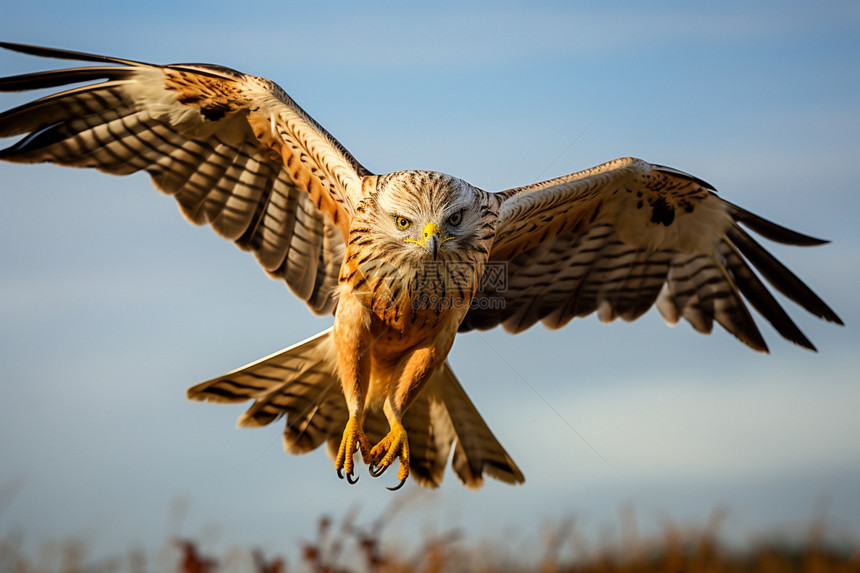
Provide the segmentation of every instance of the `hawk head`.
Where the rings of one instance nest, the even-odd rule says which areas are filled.
[[[396,296],[423,294],[469,300],[474,292],[483,271],[493,237],[497,213],[497,202],[493,201],[493,195],[483,191],[458,178],[432,171],[409,170],[382,175],[365,177],[362,182],[363,197],[352,223],[351,247],[363,251],[362,255],[357,254],[352,260],[360,260],[359,271],[373,287],[381,281],[389,286],[384,290]]]
[[[485,192],[458,178],[434,171],[407,170],[379,176],[366,177],[364,182],[367,223],[377,247],[402,259],[406,263],[458,260],[491,238],[482,226],[487,215],[483,210]]]

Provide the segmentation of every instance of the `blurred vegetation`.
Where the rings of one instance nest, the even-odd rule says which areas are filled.
[[[194,539],[178,538],[171,539],[156,557],[148,559],[144,551],[137,550],[109,559],[89,560],[84,542],[51,543],[32,557],[22,550],[21,535],[0,538],[0,573],[146,573],[151,571],[185,573],[286,573],[291,570],[318,573],[433,573],[442,572],[519,573],[618,573],[677,572],[692,573],[781,572],[825,573],[860,572],[860,544],[844,535],[836,539],[824,519],[813,520],[801,538],[789,542],[787,533],[777,533],[768,540],[750,543],[745,549],[730,549],[719,539],[725,512],[716,511],[703,527],[665,526],[660,534],[648,538],[637,531],[632,509],[622,512],[620,540],[601,542],[597,548],[569,521],[547,529],[542,535],[541,547],[532,563],[511,555],[514,546],[505,540],[485,540],[471,542],[455,531],[424,537],[415,550],[406,551],[395,542],[387,542],[385,528],[395,508],[368,525],[357,525],[355,510],[336,523],[326,516],[320,519],[313,539],[285,548],[285,554],[265,554],[260,550],[234,549],[223,555],[208,555]]]

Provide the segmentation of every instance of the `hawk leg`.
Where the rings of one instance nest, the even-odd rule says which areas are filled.
[[[432,373],[437,356],[437,347],[432,345],[415,349],[412,353],[401,362],[398,376],[391,393],[385,400],[383,411],[389,423],[390,431],[370,452],[371,465],[370,472],[373,477],[381,476],[398,458],[401,463],[398,474],[399,484],[389,490],[398,490],[403,486],[409,474],[410,453],[407,433],[402,423],[403,414],[416,397]],[[447,353],[453,337],[445,343]]]
[[[370,459],[370,444],[362,429],[357,417],[350,416],[345,428],[335,461],[335,467],[338,477],[343,479],[345,474],[347,480],[351,485],[357,482],[358,478],[353,479],[354,473],[354,463],[353,456],[357,447],[360,452],[364,463],[368,463]]]
[[[380,477],[395,460],[399,458],[400,464],[398,475],[400,482],[397,486],[388,489],[394,491],[400,489],[404,484],[409,474],[409,448],[406,430],[398,420],[391,424],[391,430],[379,443],[374,446],[370,452],[371,465],[370,472],[373,477]]]

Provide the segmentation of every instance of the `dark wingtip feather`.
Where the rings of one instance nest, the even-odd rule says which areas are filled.
[[[6,148],[0,150],[0,159],[7,161],[24,163],[35,162],[31,159],[29,154],[56,143],[66,138],[68,134],[62,132],[63,124],[53,124],[28,135],[16,143]],[[49,161],[48,159],[40,159],[34,161]]]
[[[752,305],[777,331],[784,338],[809,350],[817,351],[811,342],[789,316],[767,288],[749,266],[742,256],[730,242],[724,241],[720,246],[720,250],[725,260],[728,269],[740,292]]]
[[[81,61],[87,61],[113,63],[119,63],[131,65],[139,65],[141,62],[81,52],[37,46],[16,43],[4,42],[0,42],[0,48],[35,56]]]
[[[730,203],[726,203],[733,218],[755,232],[770,240],[784,244],[799,246],[817,246],[829,243],[829,241],[806,235],[792,230],[772,222]]]
[[[0,92],[6,92],[25,91],[63,86],[75,83],[80,83],[100,79],[118,79],[127,77],[135,72],[129,67],[105,66],[91,67],[57,70],[4,77],[0,77]]]
[[[773,286],[778,290],[812,314],[827,321],[842,325],[844,324],[834,311],[804,283],[786,267],[738,226],[729,231],[728,236],[732,243]]]

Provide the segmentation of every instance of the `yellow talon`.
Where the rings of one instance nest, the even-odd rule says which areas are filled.
[[[335,462],[335,468],[339,477],[342,477],[341,471],[345,472],[348,482],[355,483],[351,478],[354,474],[354,464],[353,455],[357,447],[358,448],[365,463],[369,462],[370,444],[363,431],[356,417],[350,417],[344,430],[343,435],[338,451]]]
[[[407,434],[402,424],[395,422],[392,426],[390,432],[377,444],[370,451],[370,459],[377,470],[372,468],[372,475],[376,477],[381,474],[399,457],[400,465],[398,476],[400,483],[395,489],[401,487],[408,476],[410,454]]]

